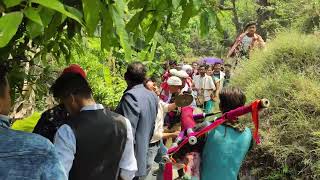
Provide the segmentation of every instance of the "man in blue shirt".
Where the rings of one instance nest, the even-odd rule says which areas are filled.
[[[38,135],[19,131],[12,130],[8,127],[10,125],[8,116],[11,104],[10,92],[9,84],[6,77],[6,70],[2,65],[0,68],[0,140],[0,180],[16,180],[20,179],[29,180],[51,180],[55,179],[60,180],[67,180],[61,163],[59,162],[58,157],[53,145],[46,139]]]

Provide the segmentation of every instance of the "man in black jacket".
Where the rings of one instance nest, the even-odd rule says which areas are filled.
[[[70,114],[70,120],[59,128],[54,139],[54,143],[60,159],[62,162],[70,180],[90,180],[88,179],[101,180],[110,179],[115,180],[119,178],[119,174],[122,179],[132,179],[137,169],[136,161],[134,156],[133,147],[133,141],[131,127],[129,120],[120,115],[104,109],[102,105],[96,103],[92,97],[92,91],[87,81],[79,74],[68,72],[61,75],[55,82],[51,88],[53,94],[65,107]]]

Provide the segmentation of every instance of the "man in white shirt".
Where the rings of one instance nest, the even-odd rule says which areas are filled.
[[[212,110],[212,103],[213,105],[212,98],[213,93],[216,89],[216,88],[212,79],[212,77],[207,75],[206,72],[207,67],[205,65],[201,65],[199,68],[199,75],[196,75],[193,80],[194,84],[193,90],[196,92],[197,96],[198,105],[202,107],[204,107],[206,113],[210,113]]]
[[[155,122],[155,126],[153,135],[149,145],[148,154],[147,167],[148,175],[152,167],[152,165],[160,147],[161,138],[162,139],[173,138],[177,137],[180,131],[178,131],[171,133],[164,133],[164,117],[167,112],[173,111],[177,107],[175,103],[171,103],[171,104],[163,102],[162,100],[159,100],[158,110],[157,117]],[[179,93],[181,90],[182,83],[181,79],[175,76],[170,76],[172,77],[168,78],[167,82],[169,86],[170,93]],[[155,81],[156,80],[148,79],[145,84],[146,88],[152,91],[154,91],[159,97],[159,91]]]

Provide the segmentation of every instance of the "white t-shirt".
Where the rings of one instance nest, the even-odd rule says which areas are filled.
[[[211,96],[212,92],[216,90],[216,88],[213,81],[212,77],[205,74],[205,76],[203,77],[200,75],[196,75],[194,78],[194,82],[195,88],[199,89],[201,93],[202,92],[203,92],[204,98],[205,101],[209,101],[211,99],[210,94]]]
[[[251,46],[252,40],[254,38],[250,37],[247,37],[249,36],[245,35],[242,40],[242,46],[243,50],[247,52],[249,49],[250,44]]]
[[[150,143],[154,143],[157,142],[162,139],[164,128],[163,129],[164,123],[164,117],[167,112],[168,112],[168,108],[169,104],[164,102],[161,100],[159,100],[158,107],[158,111],[157,116],[155,122],[154,132],[152,137]]]

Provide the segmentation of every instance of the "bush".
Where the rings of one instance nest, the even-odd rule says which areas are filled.
[[[250,60],[243,62],[235,72],[232,85],[243,87],[249,100],[260,98],[268,98],[271,102],[272,106],[262,117],[261,124],[262,144],[258,146],[249,154],[243,168],[244,172],[248,167],[252,173],[260,179],[320,179],[320,108],[320,44],[315,35],[305,35],[294,32],[286,32],[278,35],[273,41],[268,44],[266,49],[262,51],[258,51],[253,53]]]
[[[80,54],[74,53],[74,57],[71,63],[79,64],[82,68],[86,70],[87,74],[87,78],[92,88],[93,92],[93,96],[97,103],[100,103],[112,109],[116,107],[122,96],[123,92],[127,86],[121,73],[117,71],[114,64],[113,65],[112,57],[109,57],[108,54],[101,52],[96,52],[92,49],[88,48],[84,54]]]

